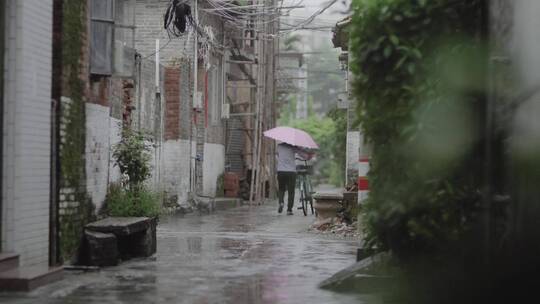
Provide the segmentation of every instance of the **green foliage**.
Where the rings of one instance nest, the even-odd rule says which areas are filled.
[[[62,119],[65,125],[63,139],[60,150],[61,188],[74,189],[74,196],[72,201],[78,203],[78,208],[61,216],[59,226],[61,256],[67,261],[75,255],[80,243],[81,236],[84,226],[94,219],[93,204],[87,195],[84,182],[85,178],[85,148],[86,136],[85,101],[83,97],[84,89],[83,82],[80,77],[81,73],[82,41],[81,33],[86,32],[86,24],[82,21],[86,19],[86,0],[63,1],[62,36],[62,59],[64,83],[62,87],[62,96],[69,97],[71,102],[68,104],[62,103]]]
[[[114,147],[113,156],[117,162],[114,164],[118,166],[123,176],[127,177],[127,183],[130,189],[134,190],[139,187],[142,186],[143,182],[151,176],[151,169],[149,163],[151,158],[150,153],[150,148],[146,142],[146,139],[143,133],[136,131],[125,129],[123,132],[122,140]]]
[[[62,40],[63,44],[62,49],[63,71],[67,80],[67,86],[64,87],[63,95],[71,98],[71,105],[63,105],[62,114],[66,123],[65,132],[65,139],[62,144],[60,154],[62,175],[69,187],[77,187],[84,178],[84,172],[85,164],[83,155],[85,151],[85,117],[83,93],[83,83],[80,77],[80,59],[82,55],[81,48],[82,42],[80,33],[84,32],[85,26],[82,21],[83,12],[86,12],[85,7],[86,1],[78,0],[73,1],[64,1],[63,8],[63,35]]]
[[[322,105],[324,112],[330,109],[329,105],[334,104],[337,99],[339,93],[345,92],[345,83],[344,78],[346,73],[340,69],[340,63],[338,59],[340,52],[331,45],[330,38],[312,51],[320,52],[320,54],[307,56],[305,60],[306,62],[308,82],[308,98],[311,97],[314,104]]]
[[[223,173],[219,175],[216,181],[216,197],[221,197],[225,195],[224,182],[224,175]]]
[[[297,104],[296,95],[292,95],[287,98],[288,103],[283,106],[285,107],[282,108],[278,122],[278,124],[284,126],[288,125],[295,119],[296,113],[296,106]]]
[[[335,173],[344,170],[339,167],[339,163],[335,161],[336,155],[340,155],[341,151],[336,151],[336,149],[339,145],[338,140],[345,140],[337,135],[336,124],[330,117],[320,118],[313,116],[307,119],[301,120],[296,120],[289,123],[288,126],[306,131],[316,141],[320,148],[317,152],[315,167],[315,178],[327,182],[331,182],[338,185],[342,183],[343,177],[342,179],[343,174]]]
[[[342,109],[334,108],[328,112],[326,116],[332,120],[334,124],[334,133],[332,137],[331,147],[333,158],[332,167],[330,173],[330,182],[337,186],[342,186],[345,181],[344,181],[346,161],[347,123],[347,111]]]
[[[422,1],[398,0],[355,0],[353,4],[354,12],[351,27],[351,68],[355,76],[353,89],[358,105],[358,122],[373,148],[370,170],[370,196],[365,206],[363,216],[369,245],[385,249],[390,249],[399,256],[407,257],[416,253],[439,252],[460,240],[470,231],[476,218],[479,199],[480,178],[478,133],[480,129],[478,109],[484,98],[485,69],[481,35],[481,0],[465,1],[441,0]]]
[[[150,160],[150,148],[143,133],[124,128],[122,139],[114,148],[113,155],[119,168],[122,174],[126,179],[123,184],[111,184],[106,200],[104,213],[109,216],[122,217],[155,217],[159,215],[160,211],[159,204],[161,197],[158,193],[148,190],[144,183],[151,175]]]
[[[109,191],[106,200],[104,213],[109,216],[116,217],[157,217],[160,213],[158,202],[159,202],[159,195],[143,187],[139,187],[134,190],[128,189],[130,190],[123,189],[121,185],[117,184],[114,184],[109,187]]]

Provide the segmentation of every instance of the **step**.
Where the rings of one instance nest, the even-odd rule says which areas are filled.
[[[7,253],[3,252],[5,253],[0,253],[0,272],[6,271],[15,268],[19,266],[19,255],[17,254],[11,253]]]
[[[225,198],[218,197],[220,198],[215,198],[214,205],[215,203],[215,209],[218,210],[225,210],[233,208],[240,207],[242,204],[242,199],[236,198],[229,198],[223,197]]]
[[[0,273],[0,291],[30,291],[36,288],[62,279],[63,277],[63,267],[32,266],[27,267],[20,267],[6,271]]]

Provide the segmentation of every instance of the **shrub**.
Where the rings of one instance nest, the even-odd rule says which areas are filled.
[[[150,148],[146,142],[146,138],[143,133],[127,129],[123,131],[123,132],[121,141],[114,147],[113,156],[116,161],[115,165],[119,167],[120,171],[124,177],[127,177],[126,184],[132,189],[141,186],[151,175],[151,169],[149,163],[151,158],[150,153]]]
[[[114,217],[156,217],[160,214],[159,203],[159,198],[158,194],[148,190],[144,187],[139,187],[134,190],[128,189],[130,190],[123,189],[119,184],[114,184],[109,187],[109,192],[106,199],[105,211],[106,215]]]
[[[351,69],[355,75],[353,89],[358,105],[358,121],[364,134],[373,146],[369,177],[371,191],[363,213],[368,245],[384,249],[390,249],[398,256],[404,258],[425,253],[444,252],[471,231],[477,217],[481,179],[481,145],[479,136],[482,120],[479,112],[485,99],[485,75],[482,33],[482,1],[426,0],[354,0],[353,5],[354,11],[351,27]]]
[[[106,201],[104,213],[109,216],[120,217],[155,217],[159,215],[160,211],[159,205],[160,195],[148,189],[143,183],[151,176],[151,169],[149,163],[151,158],[150,153],[150,149],[146,142],[146,137],[141,133],[127,129],[123,131],[122,139],[114,148],[113,155],[124,179],[121,184],[114,184],[110,186]]]

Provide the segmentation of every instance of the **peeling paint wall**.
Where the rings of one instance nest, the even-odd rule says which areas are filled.
[[[225,146],[220,144],[216,144],[206,143],[204,146],[203,178],[203,194],[209,196],[214,196],[216,193],[217,185],[217,181],[218,177],[224,173],[225,159]]]

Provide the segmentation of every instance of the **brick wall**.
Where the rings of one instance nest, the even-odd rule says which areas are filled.
[[[180,138],[186,140],[190,139],[192,122],[192,101],[193,79],[193,72],[192,61],[188,60],[181,61],[179,68],[180,70],[180,101],[181,99],[180,108]]]
[[[7,28],[6,65],[4,73],[5,85],[5,122],[3,127],[4,159],[2,204],[3,210],[2,250],[20,253],[22,265],[48,265],[49,229],[50,158],[51,113],[52,33],[52,0],[29,0],[25,1],[7,0]]]
[[[176,67],[167,67],[165,70],[165,92],[164,96],[165,100],[165,131],[164,136],[165,140],[172,140],[179,139],[180,135],[180,69]]]

